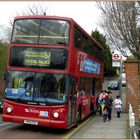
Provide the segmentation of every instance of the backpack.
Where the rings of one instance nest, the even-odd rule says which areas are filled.
[[[108,98],[105,103],[106,107],[107,107],[111,108],[112,106],[113,99],[112,98]]]

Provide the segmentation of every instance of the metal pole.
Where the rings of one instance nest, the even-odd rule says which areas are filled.
[[[119,94],[122,101],[122,57],[120,60],[120,70],[119,83]]]

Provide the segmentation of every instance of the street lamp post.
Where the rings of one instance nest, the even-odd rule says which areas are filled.
[[[121,69],[120,70],[119,75],[120,73],[118,80],[119,78],[119,93],[121,100],[122,98],[122,57],[120,52],[116,51],[112,54],[112,65],[113,67],[117,67]]]
[[[119,83],[119,93],[121,100],[122,98],[122,57],[120,60],[120,70]]]

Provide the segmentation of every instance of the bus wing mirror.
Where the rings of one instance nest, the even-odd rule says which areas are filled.
[[[5,72],[4,75],[4,80],[8,79],[7,78],[7,72]]]

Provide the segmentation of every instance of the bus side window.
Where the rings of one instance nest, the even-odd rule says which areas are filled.
[[[81,37],[81,32],[76,28],[78,27],[75,27],[74,32],[74,41],[75,47],[80,49],[81,45],[82,37],[81,39],[82,35]]]

